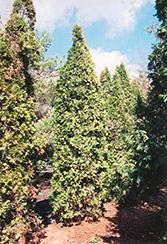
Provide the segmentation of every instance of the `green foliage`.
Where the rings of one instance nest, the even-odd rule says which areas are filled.
[[[36,14],[35,9],[33,4],[33,0],[15,0],[13,4],[12,16],[13,15],[18,15],[24,18],[24,21],[27,25],[29,29],[30,30],[34,30],[36,19]]]
[[[38,70],[33,71],[33,76],[36,82],[35,81],[35,86],[36,106],[36,111],[38,118],[42,118],[46,115],[49,110],[53,108],[55,103],[54,100],[55,95],[56,91],[56,81],[58,78],[58,72],[60,68],[62,60],[58,64],[57,57],[57,56],[49,58],[45,58],[46,53],[50,45],[51,45],[52,39],[49,38],[49,33],[43,31],[41,39],[37,34],[38,43],[39,41],[40,51],[41,60],[38,62]]]
[[[167,4],[166,0],[156,0],[156,2],[155,7],[157,11],[156,14],[160,22],[161,21],[166,21],[167,19]]]
[[[135,170],[136,162],[134,159],[134,153],[135,133],[136,135],[135,126],[135,108],[137,99],[133,88],[130,83],[124,64],[117,67],[115,72],[113,76],[112,82],[110,82],[110,91],[108,108],[109,118],[108,124],[110,129],[110,133],[108,139],[110,142],[110,152],[109,161],[111,170],[110,175],[110,187],[113,198],[114,196],[118,200],[123,199],[126,195],[129,189],[133,182],[133,174]]]
[[[12,15],[11,19],[8,22],[6,26],[6,35],[10,43],[11,49],[14,52],[18,55],[17,57],[20,63],[18,65],[19,70],[20,68],[20,73],[21,71],[24,79],[25,76],[25,81],[23,78],[23,85],[24,87],[26,82],[26,86],[27,92],[29,94],[33,94],[34,92],[33,81],[32,77],[30,73],[30,69],[36,67],[37,69],[37,65],[39,61],[39,55],[40,55],[39,51],[39,47],[38,43],[35,39],[34,32],[30,31],[28,31],[28,27],[21,16],[17,15]]]
[[[140,77],[139,79],[135,78],[136,79],[133,79],[132,83],[131,83],[134,95],[137,97],[138,96],[143,97],[144,95],[147,96],[143,93],[146,93],[143,88],[141,83],[140,82]]]
[[[43,31],[42,34],[42,36],[40,37],[38,32],[36,32],[36,37],[40,45],[40,51],[41,59],[44,60],[45,58],[46,53],[49,47],[50,47],[53,40],[53,39],[49,37],[49,32]]]
[[[50,158],[53,157],[54,145],[53,116],[55,102],[54,100],[56,93],[56,82],[58,78],[61,61],[58,64],[57,57],[45,58],[46,53],[52,41],[49,37],[49,33],[43,31],[41,39],[38,35],[37,38],[40,46],[40,50],[41,58],[38,64],[38,70],[33,71],[33,76],[35,80],[34,88],[35,92],[36,102],[36,112],[38,119],[37,123],[35,124],[36,134],[39,144],[43,148],[40,152],[38,164],[40,167],[47,162],[51,162]]]
[[[32,180],[34,176],[34,163],[32,160],[35,150],[36,145],[35,140],[35,129],[33,124],[36,120],[34,99],[32,95],[33,93],[33,84],[29,69],[33,67],[39,57],[37,49],[38,45],[33,36],[33,34],[21,16],[13,14],[11,18],[8,22],[4,33],[1,33],[0,40],[0,99],[1,103],[0,112],[0,187],[1,191],[0,198],[0,223],[1,227],[0,240],[1,243],[17,243],[20,238],[30,232],[37,228],[40,222],[39,220],[32,211],[30,211],[29,206],[35,194],[35,189],[32,184]]]
[[[50,74],[50,78],[49,79],[49,75],[41,78],[40,77],[40,76],[35,75],[37,83],[36,81],[34,88],[35,88],[36,102],[36,112],[39,119],[40,119],[46,116],[49,110],[53,108],[55,104],[54,98],[56,94],[56,82],[58,74],[57,73],[54,73]],[[52,76],[54,77],[51,77]]]
[[[157,30],[156,38],[158,38],[158,42],[156,46],[154,46],[152,54],[149,57],[149,62],[148,66],[149,72],[149,76],[151,79],[151,87],[148,95],[147,104],[143,113],[141,117],[142,120],[139,127],[143,127],[146,132],[148,139],[147,145],[148,151],[147,155],[148,159],[147,164],[143,163],[142,165],[139,165],[139,174],[141,179],[142,185],[142,191],[153,191],[164,183],[166,179],[166,174],[167,170],[166,166],[167,158],[167,147],[166,149],[167,141],[167,99],[166,101],[167,93],[167,43],[166,39],[167,27],[166,11],[167,5],[166,1],[161,0],[157,0],[156,3],[157,15],[161,23]],[[144,151],[142,155],[145,155]]]
[[[153,51],[149,58],[148,68],[149,70],[149,78],[151,78],[151,84],[146,103],[140,102],[137,110],[138,116],[136,123],[137,133],[135,136],[135,155],[136,167],[133,176],[133,184],[131,188],[131,196],[137,196],[139,200],[140,198],[149,200],[148,196],[156,193],[164,185],[165,187],[167,172],[167,136],[167,105],[166,101],[167,91],[167,43],[166,35],[167,31],[167,25],[166,12],[167,2],[163,0],[157,0],[156,2],[157,16],[161,22],[157,30],[156,35],[158,39],[157,45],[153,47]],[[166,207],[159,206],[160,208],[154,221],[159,224],[159,231],[161,229],[162,241],[166,241],[166,214],[167,212]]]
[[[46,161],[50,163],[51,163],[51,157],[53,156],[54,146],[54,136],[55,138],[54,129],[54,109],[50,109],[44,117],[38,120],[35,124],[35,133],[37,140],[37,145],[40,145],[40,150],[38,153],[38,159],[37,168],[42,170],[43,166],[46,166]]]
[[[151,125],[150,127],[151,131],[151,133],[156,135],[164,143],[166,143],[167,121],[167,112],[166,108],[167,104],[167,62],[167,43],[166,39],[167,27],[167,22],[166,13],[167,5],[166,1],[162,0],[157,0],[156,3],[157,15],[160,21],[162,21],[162,22],[158,29],[157,28],[158,43],[154,48],[152,53],[149,57],[149,62],[148,66],[150,73],[149,71],[149,76],[152,80],[150,93],[149,94],[148,101],[149,105],[148,108],[152,114],[151,115],[151,121],[149,121]],[[161,130],[158,132],[159,128]]]
[[[107,67],[105,67],[105,69],[101,72],[100,77],[100,81],[103,89],[106,93],[108,96],[110,93],[111,86],[112,78],[111,80],[111,75]]]
[[[100,240],[101,242],[101,238],[99,236],[95,236],[93,240],[90,241],[91,244],[94,244],[99,242]]]
[[[107,160],[108,143],[106,137],[108,129],[106,122],[105,102],[102,97],[100,84],[94,71],[94,66],[88,49],[85,43],[80,26],[75,25],[73,29],[73,44],[68,55],[67,61],[60,71],[60,78],[57,82],[56,89],[54,122],[55,124],[55,150],[53,162],[54,170],[52,180],[52,185],[53,191],[50,198],[53,207],[53,211],[58,220],[63,220],[67,221],[74,220],[78,220],[87,216],[89,218],[97,218],[101,213],[102,202],[107,198],[108,191],[106,182],[107,182],[108,165]]]

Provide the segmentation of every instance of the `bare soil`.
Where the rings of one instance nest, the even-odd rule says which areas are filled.
[[[40,231],[44,232],[44,235],[40,242],[42,244],[88,244],[95,243],[102,244],[106,243],[115,244],[152,244],[159,243],[160,237],[161,235],[160,231],[161,223],[160,219],[157,214],[161,208],[167,207],[167,189],[163,188],[160,192],[157,197],[152,197],[151,203],[144,202],[134,206],[127,204],[122,205],[117,204],[113,201],[104,204],[104,216],[98,219],[98,221],[92,222],[83,221],[80,223],[74,223],[69,226],[64,226],[63,223],[56,223],[55,219],[51,216],[51,208],[49,204],[48,197],[51,190],[50,179],[44,176],[45,177],[41,178],[39,186],[40,192],[37,198],[34,208],[36,212],[42,216],[43,220],[44,228]],[[160,243],[167,243],[166,241]]]

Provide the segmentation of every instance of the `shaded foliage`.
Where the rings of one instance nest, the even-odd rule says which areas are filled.
[[[166,1],[161,0],[157,0],[155,7],[157,10],[157,15],[162,24],[158,27],[156,37],[158,38],[158,42],[156,46],[154,46],[152,54],[149,57],[148,70],[149,68],[149,78],[151,78],[151,85],[147,100],[147,104],[144,106],[143,111],[140,115],[141,122],[140,125],[146,132],[148,138],[147,147],[147,164],[144,163],[138,166],[139,174],[141,179],[142,191],[155,191],[155,189],[160,187],[164,183],[166,179],[166,174],[167,170],[166,166],[167,158],[167,147],[166,149],[167,141],[166,137],[167,133],[167,78],[167,43],[166,38],[167,28],[166,9],[167,5]],[[146,153],[141,153],[141,157]]]

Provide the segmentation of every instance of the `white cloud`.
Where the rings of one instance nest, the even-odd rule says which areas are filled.
[[[12,9],[13,0],[0,0],[0,25],[2,22],[3,26],[9,18],[10,17],[10,13]]]
[[[98,76],[99,77],[102,70],[107,66],[112,75],[113,75],[114,72],[117,65],[119,65],[123,62],[125,64],[127,71],[130,76],[137,76],[137,71],[139,68],[139,66],[130,64],[127,56],[122,54],[118,51],[107,52],[102,49],[103,48],[99,48],[97,49],[89,49],[94,63],[95,63],[95,70]]]
[[[41,30],[46,30],[53,31],[58,25],[62,25],[69,24],[74,13],[76,14],[76,22],[82,25],[86,26],[91,24],[97,21],[105,20],[108,27],[107,36],[112,37],[117,34],[117,32],[124,30],[133,30],[136,22],[136,14],[145,4],[149,2],[153,3],[156,1],[154,0],[102,0],[104,1],[98,0],[48,0],[34,0],[35,5],[37,13],[37,27]]]
[[[95,64],[95,70],[98,76],[99,76],[102,70],[104,70],[105,66],[107,66],[112,74],[114,73],[115,69],[115,67],[121,63],[122,62],[127,63],[128,61],[128,59],[126,55],[122,55],[119,51],[106,52],[101,48],[97,48],[99,49],[89,49],[93,60]]]
[[[104,20],[108,28],[106,35],[111,38],[119,32],[123,30],[133,30],[135,26],[136,22],[136,16],[137,12],[149,2],[153,4],[155,3],[155,0],[100,0],[38,0],[34,0],[34,3],[37,15],[37,27],[41,30],[53,31],[58,26],[68,25],[71,21],[71,17],[75,14],[75,18],[76,22],[82,26],[86,26],[90,25],[94,22]],[[0,0],[0,4],[1,8],[0,10],[0,14],[4,19],[4,15],[9,15],[9,11],[14,0]]]
[[[41,30],[46,30],[53,31],[57,26],[61,25],[65,25],[69,23],[69,17],[71,17],[73,12],[73,7],[74,7],[72,3],[74,1],[68,0],[69,1],[63,0],[60,1],[56,0],[35,0],[34,3],[36,11],[37,17],[37,27]]]
[[[136,22],[136,16],[137,12],[149,2],[153,4],[155,3],[155,0],[91,0],[38,0],[34,0],[34,3],[37,15],[37,29],[42,30],[53,31],[58,26],[62,26],[67,25],[71,23],[71,18],[75,13],[76,22],[82,25],[86,26],[90,25],[95,22],[105,20],[108,28],[106,35],[111,38],[119,32],[123,30],[133,30],[135,26]],[[95,70],[99,76],[101,72],[107,65],[112,75],[114,73],[115,67],[121,63],[124,62],[128,72],[135,75],[139,66],[130,64],[128,59],[126,55],[121,54],[119,51],[106,52],[101,48],[96,49],[90,49],[91,54],[95,65]],[[9,15],[12,4],[14,0],[0,0],[0,14],[3,18]]]

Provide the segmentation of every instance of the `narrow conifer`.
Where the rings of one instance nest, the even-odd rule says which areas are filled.
[[[16,243],[22,239],[25,236],[27,232],[31,232],[39,223],[37,218],[29,210],[29,204],[33,198],[35,191],[32,185],[32,179],[34,175],[34,170],[33,155],[35,151],[34,140],[34,129],[33,124],[36,120],[33,93],[33,80],[29,71],[30,67],[32,68],[39,57],[38,52],[38,45],[31,29],[24,20],[24,16],[20,15],[20,13],[12,13],[11,17],[6,26],[5,30],[1,33],[0,40],[0,99],[1,103],[0,112],[0,187],[1,191],[0,198],[0,226],[1,224],[0,239],[0,243]],[[19,7],[22,9],[22,3],[26,4],[26,1],[19,1]],[[14,7],[18,2],[18,1],[14,1]],[[27,13],[31,17],[31,12]]]
[[[52,180],[53,191],[51,197],[52,204],[54,213],[58,219],[67,221],[74,220],[78,220],[85,217],[96,218],[101,214],[102,201],[107,198],[107,191],[105,185],[106,173],[108,169],[107,158],[107,154],[108,146],[106,138],[106,134],[108,129],[106,125],[106,113],[104,107],[104,102],[101,95],[101,87],[94,70],[94,66],[87,46],[84,40],[81,27],[75,24],[72,31],[73,39],[73,44],[69,51],[67,61],[60,71],[60,78],[57,83],[57,91],[55,103],[55,124],[56,136],[55,141],[54,168]]]
[[[111,170],[110,178],[111,188],[111,195],[119,200],[125,197],[134,179],[132,178],[135,167],[134,153],[133,149],[135,129],[134,115],[135,107],[135,97],[123,62],[120,66],[117,66],[110,86],[110,92],[108,110],[110,121],[109,119],[110,136],[108,137],[110,141],[110,159],[109,159]]]

